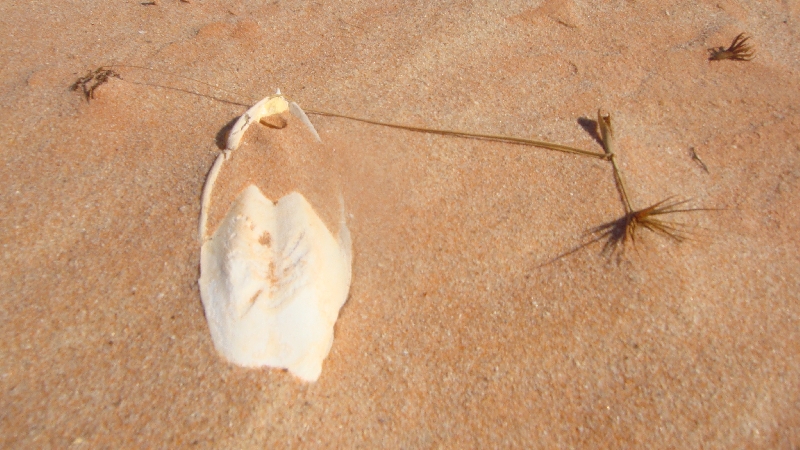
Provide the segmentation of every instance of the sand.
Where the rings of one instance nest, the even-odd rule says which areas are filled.
[[[0,276],[0,445],[6,448],[549,448],[564,447],[797,448],[800,444],[800,62],[800,3],[743,1],[584,1],[407,3],[403,2],[262,2],[179,0],[88,2],[5,2],[0,6],[1,264]],[[601,152],[590,127],[600,106],[613,113],[618,157],[634,206],[641,208],[667,198],[688,199],[692,208],[719,208],[671,218],[689,224],[692,239],[681,242],[644,230],[634,246],[603,254],[603,241],[558,258],[588,240],[587,231],[624,214],[609,162],[516,145],[436,136],[311,115],[324,143],[318,145],[292,117],[284,130],[253,126],[220,179],[212,213],[212,228],[244,185],[256,182],[271,199],[299,189],[334,230],[342,194],[354,241],[353,283],[319,382],[306,385],[285,371],[240,369],[223,361],[213,349],[200,300],[197,222],[203,182],[231,124],[249,105],[278,88],[303,107],[400,123],[542,139]],[[739,32],[749,32],[758,55],[751,62],[708,62],[708,47],[727,46]],[[88,71],[110,63],[122,77],[99,87],[90,103],[68,87]]]

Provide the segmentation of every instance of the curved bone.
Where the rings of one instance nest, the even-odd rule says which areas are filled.
[[[238,148],[246,130],[254,123],[265,117],[282,113],[289,110],[302,121],[314,136],[318,142],[322,142],[319,135],[303,110],[294,102],[289,103],[278,89],[275,95],[266,97],[247,110],[233,125],[229,134],[226,144],[226,150],[217,157],[206,179],[201,199],[201,210],[199,222],[199,239],[201,244],[207,240],[207,227],[208,211],[210,207],[214,184],[224,162],[228,159],[230,152]]]
[[[280,93],[279,89],[275,95],[264,98],[249,109],[234,123],[227,140],[226,149],[231,151],[237,149],[244,134],[252,123],[258,122],[263,118],[272,115],[281,113],[289,109],[289,103]]]

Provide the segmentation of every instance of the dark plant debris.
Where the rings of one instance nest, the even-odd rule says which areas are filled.
[[[671,197],[644,208],[630,212],[618,219],[601,225],[590,230],[591,234],[599,235],[596,240],[606,240],[603,250],[603,254],[625,246],[629,240],[634,246],[640,229],[646,229],[661,234],[678,242],[688,239],[689,235],[686,231],[686,224],[664,220],[663,216],[671,214],[705,210],[705,208],[680,208],[690,200],[675,200]]]
[[[672,196],[645,208],[627,213],[618,219],[603,224],[587,231],[588,235],[592,236],[589,240],[557,256],[539,267],[546,266],[581,250],[599,241],[606,241],[600,254],[612,256],[617,250],[624,251],[629,241],[634,247],[641,230],[646,229],[678,242],[683,242],[692,238],[692,234],[688,231],[689,225],[664,219],[668,214],[677,214],[701,211],[721,211],[721,209],[713,208],[681,208],[692,200],[673,200]]]
[[[697,163],[706,173],[710,173],[708,168],[706,164],[705,164],[697,153],[694,147],[690,147],[690,155],[693,161],[697,162]]]
[[[751,38],[744,33],[741,33],[735,37],[731,45],[727,48],[722,47],[712,48],[708,49],[710,54],[709,59],[711,61],[731,60],[738,61],[751,61],[755,55],[755,50],[746,42]]]
[[[703,211],[716,211],[720,209],[710,208],[682,208],[691,200],[675,200],[672,196],[648,207],[630,212],[617,219],[588,230],[587,234],[593,237],[587,241],[557,256],[541,266],[545,266],[579,251],[586,247],[599,241],[606,241],[600,254],[609,255],[614,254],[618,250],[623,251],[629,242],[635,246],[636,240],[643,228],[671,239],[677,242],[682,242],[692,238],[688,225],[680,222],[676,222],[663,219],[666,215]]]
[[[90,100],[95,98],[94,94],[96,89],[107,82],[112,78],[122,79],[119,73],[109,68],[102,66],[92,71],[89,71],[86,75],[80,78],[70,86],[70,91],[76,91],[81,90],[84,97],[88,103]]]

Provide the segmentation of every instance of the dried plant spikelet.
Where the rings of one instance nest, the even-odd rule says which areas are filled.
[[[628,241],[635,244],[640,229],[647,229],[655,233],[661,234],[678,242],[685,240],[690,236],[686,233],[686,225],[679,222],[674,222],[662,219],[663,216],[697,211],[712,210],[704,208],[680,208],[690,200],[675,200],[668,198],[639,210],[629,212],[618,219],[593,228],[590,232],[599,236],[592,241],[607,239],[602,252],[624,247]]]
[[[711,61],[731,60],[738,61],[749,61],[753,59],[755,55],[755,50],[746,42],[751,38],[744,33],[741,33],[736,36],[728,48],[720,47],[708,49],[710,54],[709,59]]]
[[[597,120],[604,149],[607,154],[613,154],[613,144],[614,132],[613,130],[611,114],[602,115],[602,109],[598,109],[597,116]]]

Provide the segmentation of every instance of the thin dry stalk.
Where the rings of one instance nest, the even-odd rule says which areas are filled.
[[[466,138],[508,143],[538,147],[566,153],[588,156],[600,159],[609,159],[609,155],[589,151],[563,145],[548,142],[502,135],[484,134],[453,130],[445,130],[422,127],[418,127],[391,123],[367,119],[336,113],[305,109],[307,114],[341,118],[392,128],[425,133]]]
[[[598,123],[604,154],[548,142],[502,135],[474,133],[455,130],[446,130],[412,126],[372,120],[348,115],[316,110],[305,110],[309,114],[348,119],[365,123],[410,131],[539,147],[556,151],[607,160],[612,163],[615,180],[626,213],[620,218],[596,227],[589,232],[596,236],[588,242],[557,257],[559,259],[599,240],[606,240],[603,253],[625,246],[628,241],[635,243],[639,229],[646,229],[681,242],[688,237],[685,224],[664,220],[663,216],[673,214],[714,209],[700,208],[680,208],[688,200],[676,201],[668,198],[645,208],[637,210],[632,205],[614,150],[614,133],[611,116],[598,110]],[[101,66],[80,78],[70,87],[73,91],[81,89],[87,101],[94,97],[95,90],[111,78],[123,78],[110,67],[124,67],[142,69],[174,75],[228,92],[216,86],[194,79],[151,68],[132,65]],[[217,175],[229,152],[225,151],[219,155],[210,172],[202,196],[200,235],[201,241],[205,239],[206,229],[205,225],[210,204],[210,193]],[[752,51],[746,42],[749,38],[740,33],[728,49],[721,49],[712,56],[714,60],[725,59],[747,60],[752,57]],[[282,128],[286,123],[265,122],[267,126]]]
[[[614,150],[614,133],[612,124],[611,113],[603,115],[600,108],[597,113],[598,118],[597,122],[599,127],[604,150],[608,159],[611,161],[614,173],[615,181],[623,203],[626,213],[631,213],[634,209],[630,201],[622,174],[617,162]]]

